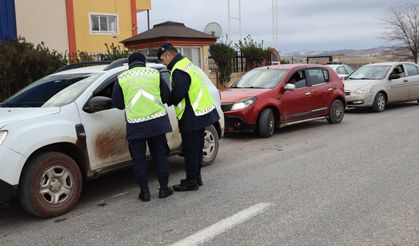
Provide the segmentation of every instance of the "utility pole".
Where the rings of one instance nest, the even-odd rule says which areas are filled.
[[[278,49],[278,0],[272,0],[272,44],[273,48]]]
[[[232,17],[231,15],[230,0],[228,0],[228,35],[230,39],[231,37],[231,20],[238,20],[239,22],[239,30],[240,40],[242,40],[242,33],[241,16],[241,0],[238,0],[239,16],[240,17]]]

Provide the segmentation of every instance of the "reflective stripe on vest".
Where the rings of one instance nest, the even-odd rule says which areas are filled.
[[[188,91],[189,98],[191,101],[191,105],[196,116],[201,116],[206,114],[213,110],[215,107],[213,99],[210,94],[206,85],[205,84],[203,76],[206,76],[203,72],[194,65],[185,57],[184,57],[173,66],[172,70],[172,74],[177,69],[187,72],[191,79],[191,83],[190,87]],[[185,99],[182,99],[180,103],[175,107],[176,112],[178,120],[182,118],[185,108]],[[172,75],[171,78],[172,81]]]
[[[125,72],[118,76],[119,83],[123,91],[124,96],[124,100],[126,107],[125,111],[127,123],[136,123],[143,122],[158,118],[167,115],[166,111],[160,97],[160,76],[158,71],[154,69],[142,67],[136,67]]]

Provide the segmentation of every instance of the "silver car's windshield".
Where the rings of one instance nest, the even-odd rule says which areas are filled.
[[[275,69],[275,70],[256,69],[248,72],[233,86],[231,87],[236,88],[275,88],[279,83],[283,77],[287,70],[279,70]]]
[[[354,72],[349,76],[347,80],[379,80],[384,79],[386,75],[391,67],[390,65],[367,65],[369,66],[364,66],[360,68]]]

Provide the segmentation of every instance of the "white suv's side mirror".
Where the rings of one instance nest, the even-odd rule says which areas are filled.
[[[88,113],[94,113],[100,111],[107,110],[113,108],[113,104],[112,103],[111,98],[106,97],[102,96],[95,96],[88,101],[84,107],[83,110]]]
[[[293,84],[287,84],[284,86],[284,90],[288,90],[292,91],[296,89],[296,86]]]

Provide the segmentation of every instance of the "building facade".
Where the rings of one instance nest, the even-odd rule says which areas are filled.
[[[59,51],[73,54],[78,51],[95,52],[102,52],[106,50],[105,43],[109,44],[113,43],[117,44],[123,40],[137,34],[137,11],[147,11],[151,9],[151,0],[41,0],[0,0],[0,39],[5,39],[8,37],[13,37],[22,36],[28,41],[36,44],[42,42],[48,47]]]

